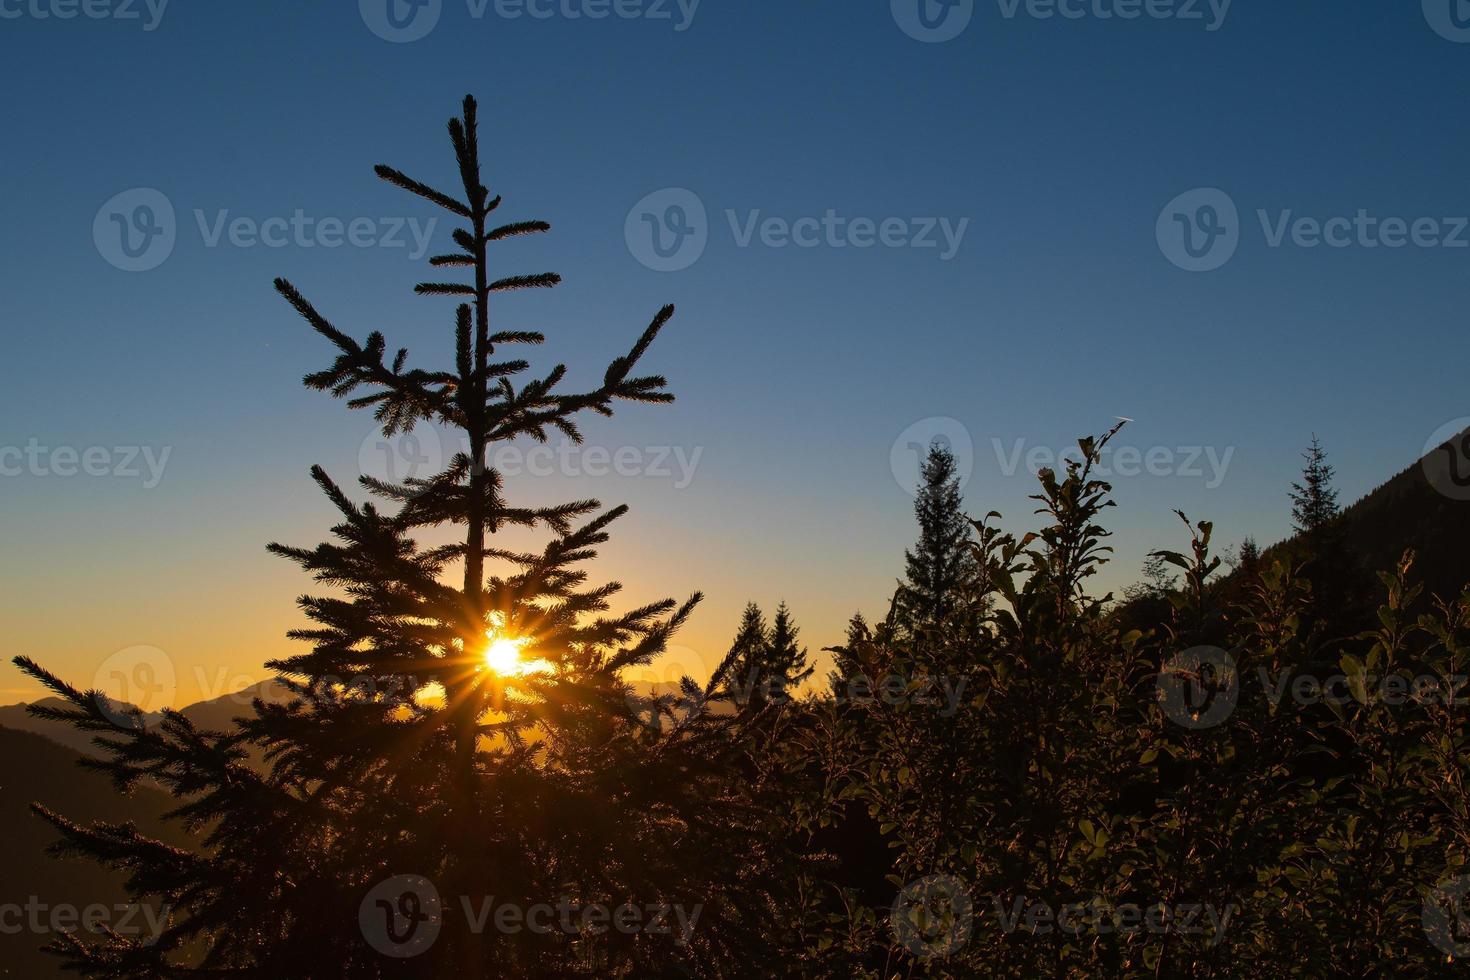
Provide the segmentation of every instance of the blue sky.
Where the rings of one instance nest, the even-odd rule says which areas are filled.
[[[443,247],[450,226],[430,207],[373,177],[379,161],[449,186],[454,168],[443,126],[467,91],[481,99],[486,173],[509,218],[546,218],[554,233],[501,248],[506,274],[558,270],[564,287],[506,301],[497,322],[549,333],[545,353],[591,381],[667,301],[680,311],[648,362],[669,377],[680,401],[589,424],[588,445],[639,451],[639,476],[597,476],[588,460],[510,482],[530,497],[591,494],[635,508],[606,552],[605,574],[627,582],[631,598],[710,593],[684,640],[699,660],[718,659],[746,599],[790,602],[812,648],[834,642],[853,609],[880,615],[913,532],[909,499],[891,469],[894,441],[924,419],[956,419],[973,446],[969,506],[1027,527],[1031,479],[1004,464],[1017,451],[1054,452],[1129,415],[1120,444],[1159,465],[1115,480],[1119,556],[1103,584],[1125,586],[1149,549],[1180,543],[1172,507],[1216,521],[1222,541],[1282,536],[1300,447],[1319,433],[1350,500],[1414,461],[1440,425],[1464,415],[1463,363],[1470,245],[1470,142],[1456,98],[1470,75],[1470,51],[1444,4],[1314,4],[1134,4],[1163,15],[1120,19],[1130,0],[1088,0],[1048,19],[1048,6],[974,1],[965,30],[939,44],[910,37],[918,3],[621,2],[627,17],[586,18],[597,0],[484,7],[442,0],[432,31],[408,43],[385,41],[382,3],[254,4],[94,2],[91,11],[138,15],[59,19],[67,0],[0,0],[3,147],[0,321],[6,334],[2,446],[107,450],[106,476],[58,476],[54,460],[0,478],[7,561],[0,595],[15,650],[51,660],[82,682],[116,649],[152,644],[181,664],[180,698],[211,692],[198,676],[258,677],[260,662],[283,651],[303,579],[261,546],[317,541],[333,517],[305,475],[316,461],[347,481],[359,471],[371,420],[299,385],[330,353],[270,290],[272,276],[287,275],[345,330],[381,329],[425,363],[449,356],[450,305],[411,295],[426,266],[410,259],[411,221]],[[1193,221],[1203,188],[1219,189],[1237,210],[1235,253],[1212,272],[1179,269],[1155,232],[1171,200]],[[150,271],[124,272],[106,239],[112,213],[132,221],[138,187],[156,190],[174,211],[172,251]],[[704,253],[675,271],[650,269],[641,215],[665,216],[671,188],[703,208]],[[1284,221],[1356,218],[1399,219],[1438,244],[1389,248],[1354,230],[1344,247],[1312,246],[1311,226],[1292,226],[1277,248],[1267,233]],[[119,447],[169,451],[160,479],[126,476]],[[830,213],[844,231],[793,246],[770,219],[811,230]],[[321,219],[358,220],[363,245],[324,246]],[[284,229],[299,210],[311,230],[262,245],[250,230]],[[964,229],[955,249],[914,247],[930,228]],[[856,247],[864,221],[889,228],[891,243]],[[674,447],[698,463],[684,482],[673,463]],[[0,684],[7,698],[29,695],[15,676]]]

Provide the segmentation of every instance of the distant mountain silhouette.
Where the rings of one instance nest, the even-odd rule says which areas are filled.
[[[287,701],[287,691],[273,680],[267,680],[235,693],[196,703],[181,709],[181,713],[198,727],[215,730],[230,729],[233,718],[251,715],[251,700],[258,696],[269,702]],[[96,754],[90,736],[66,723],[32,717],[27,711],[27,703],[0,707],[0,728],[35,733],[84,755]],[[68,707],[66,702],[54,697],[39,700],[34,704],[59,708]],[[162,719],[161,713],[148,713],[143,716],[149,725]],[[116,702],[120,713],[131,707],[122,702]]]
[[[216,730],[223,730],[233,727],[232,723],[235,718],[252,716],[253,712],[251,706],[253,699],[259,698],[268,703],[283,703],[291,698],[289,692],[274,680],[267,680],[236,693],[193,704],[182,709],[181,713],[198,727]]]
[[[230,729],[234,718],[250,716],[252,699],[259,697],[268,703],[282,703],[289,699],[289,692],[273,680],[267,680],[236,693],[195,703],[180,710],[197,727],[219,731]],[[40,735],[81,755],[96,755],[91,735],[79,731],[69,724],[32,717],[27,711],[27,702],[0,707],[0,728]],[[640,696],[667,696],[680,697],[681,687],[675,682],[634,683],[635,693]],[[55,697],[38,700],[33,704],[54,707],[68,707],[67,703]],[[149,725],[161,721],[162,714],[148,713],[143,716]],[[711,705],[709,710],[718,714],[730,709],[726,705]],[[121,713],[131,706],[116,701]]]
[[[78,769],[79,753],[38,734],[0,728],[0,839],[5,842],[4,876],[0,876],[0,908],[4,909],[6,929],[0,929],[0,976],[31,978],[63,978],[55,960],[39,950],[56,936],[33,932],[27,907],[34,896],[42,923],[51,920],[51,911],[66,905],[81,912],[91,906],[107,906],[110,923],[119,924],[123,916],[113,909],[126,901],[121,874],[110,872],[87,860],[57,860],[44,852],[56,838],[55,831],[29,808],[36,801],[80,824],[97,820],[134,823],[145,833],[176,845],[185,841],[176,828],[167,827],[159,818],[172,804],[171,798],[156,790],[140,787],[129,796],[119,797],[105,776]],[[135,923],[142,925],[148,921],[139,915]],[[19,923],[20,933],[8,932]]]
[[[95,755],[96,751],[92,743],[93,736],[64,722],[32,717],[27,711],[27,702],[0,707],[0,728],[41,735],[58,744],[85,755]],[[39,706],[55,708],[67,708],[72,707],[60,698],[48,697],[33,703]],[[113,702],[121,713],[132,707],[123,702]],[[144,715],[149,724],[158,721],[161,715]]]

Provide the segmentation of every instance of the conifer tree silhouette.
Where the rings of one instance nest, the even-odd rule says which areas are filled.
[[[798,643],[799,630],[785,601],[779,605],[771,627],[767,658],[768,670],[788,697],[813,674],[814,668],[808,664],[808,651]]]
[[[808,664],[808,652],[797,644],[798,629],[787,605],[783,600],[772,623],[768,626],[758,605],[753,602],[747,604],[730,651],[732,692],[733,699],[746,711],[758,711],[774,701],[784,703],[794,696],[796,691],[814,672]]]
[[[1258,571],[1261,558],[1261,550],[1254,537],[1247,536],[1241,544],[1238,552],[1237,565],[1245,574],[1252,575]]]
[[[440,472],[395,483],[364,476],[360,484],[378,501],[359,504],[319,466],[311,475],[341,515],[332,540],[310,548],[272,544],[269,550],[298,563],[328,591],[298,600],[311,624],[289,634],[311,649],[270,663],[295,695],[286,705],[257,702],[231,732],[201,731],[175,711],[151,729],[139,715],[119,726],[95,693],[79,691],[24,657],[16,662],[70,703],[35,712],[93,732],[104,757],[86,764],[109,774],[120,790],[150,778],[181,799],[174,816],[198,835],[198,850],[186,853],[144,838],[128,825],[82,827],[42,809],[62,835],[57,852],[88,857],[127,871],[130,893],[172,909],[168,927],[152,945],[113,935],[98,945],[67,937],[57,947],[71,969],[92,977],[273,976],[282,977],[668,975],[681,960],[748,961],[753,938],[768,934],[774,872],[764,865],[759,812],[738,806],[730,789],[743,743],[736,720],[696,711],[655,727],[639,721],[622,671],[656,657],[701,599],[664,600],[613,613],[618,583],[592,584],[586,566],[625,507],[603,510],[595,500],[525,506],[511,504],[501,475],[488,465],[491,446],[514,439],[582,438],[579,415],[611,416],[618,402],[669,403],[664,377],[634,372],[674,310],[666,306],[594,387],[566,393],[566,366],[521,381],[531,364],[513,351],[544,342],[540,332],[491,328],[492,297],[558,284],[556,273],[493,275],[491,246],[550,229],[540,220],[491,225],[502,200],[482,185],[476,102],[467,96],[462,116],[448,123],[463,191],[452,196],[384,165],[378,175],[460,218],[455,251],[430,260],[435,267],[466,270],[469,282],[421,282],[418,294],[457,299],[450,369],[415,367],[377,331],[361,342],[335,326],[288,280],[276,289],[338,352],[332,366],[306,376],[305,384],[372,411],[388,437],[432,423],[460,432],[466,447]],[[701,908],[700,931],[686,944],[649,932],[498,932],[460,907],[487,897],[522,907],[558,903]],[[403,874],[430,882],[442,903],[439,937],[415,957],[387,958],[364,937],[374,888]],[[484,654],[495,637],[519,646],[529,664],[524,670],[491,671]],[[508,527],[548,536],[539,551],[498,543]],[[424,546],[415,533],[453,529],[450,543]],[[728,661],[708,682],[706,697],[729,677]],[[401,896],[380,903],[391,914]]]
[[[1329,525],[1340,513],[1336,490],[1333,484],[1334,469],[1327,461],[1327,455],[1318,438],[1314,433],[1310,446],[1302,454],[1306,461],[1301,482],[1293,483],[1291,493],[1293,527],[1301,534],[1316,535]]]
[[[766,703],[766,655],[770,641],[770,629],[759,606],[753,601],[747,603],[731,647],[732,675],[736,688],[732,695],[741,708],[757,709]]]
[[[873,632],[864,616],[859,611],[850,618],[846,631],[844,643],[826,648],[824,652],[832,654],[833,668],[828,675],[828,693],[839,700],[848,696],[848,688],[854,678],[869,676],[871,665],[865,662],[865,648],[872,645]]]
[[[914,549],[905,552],[906,576],[899,598],[900,624],[914,634],[943,624],[962,626],[960,612],[967,603],[976,573],[976,566],[970,550],[971,526],[964,513],[956,461],[952,453],[937,442],[931,445],[921,471],[922,483],[915,504],[915,513],[920,529],[920,538]]]

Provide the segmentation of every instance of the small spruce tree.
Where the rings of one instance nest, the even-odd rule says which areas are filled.
[[[787,604],[783,601],[779,606],[772,623],[766,659],[768,673],[772,680],[773,690],[779,690],[785,697],[789,697],[812,675],[814,668],[809,665],[807,650],[798,643],[799,629],[796,625]]]
[[[765,701],[764,683],[766,671],[766,653],[769,647],[769,627],[759,606],[753,601],[747,603],[729,654],[732,665],[731,673],[735,701],[746,710],[759,708]]]
[[[976,565],[970,548],[971,526],[964,513],[956,461],[952,453],[937,441],[931,445],[921,471],[922,483],[915,504],[915,513],[920,529],[920,538],[914,548],[906,552],[906,577],[900,592],[899,617],[901,626],[913,634],[955,623],[969,602],[976,573]]]
[[[1340,513],[1334,483],[1334,469],[1327,461],[1327,453],[1314,433],[1310,446],[1302,455],[1306,461],[1301,481],[1293,484],[1291,492],[1293,525],[1298,534],[1317,535],[1330,525]]]
[[[756,603],[751,602],[746,607],[729,655],[732,663],[731,676],[735,700],[747,711],[758,711],[774,701],[783,703],[791,698],[795,690],[811,676],[813,669],[807,663],[807,651],[797,644],[798,629],[786,604],[782,602],[771,625],[767,625],[763,614]]]
[[[1254,575],[1259,571],[1261,559],[1261,551],[1254,537],[1247,536],[1239,547],[1236,565],[1243,574]]]

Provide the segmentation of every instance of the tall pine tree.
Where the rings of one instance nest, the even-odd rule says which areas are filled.
[[[119,727],[94,692],[79,691],[24,657],[17,663],[70,703],[36,712],[93,732],[103,757],[87,764],[110,775],[121,790],[150,779],[179,797],[174,816],[196,835],[197,848],[184,852],[145,838],[129,825],[81,826],[42,808],[62,837],[57,849],[125,870],[130,895],[172,908],[167,928],[152,945],[115,935],[96,945],[67,937],[57,947],[72,969],[91,977],[282,976],[286,977],[651,975],[691,962],[745,961],[756,938],[768,934],[778,874],[764,863],[760,813],[738,803],[740,738],[732,719],[690,711],[660,727],[639,723],[622,671],[657,657],[700,599],[664,600],[613,612],[618,583],[594,584],[586,567],[624,507],[603,510],[596,501],[512,505],[500,474],[487,465],[491,447],[514,439],[581,441],[580,416],[611,416],[617,402],[671,402],[664,378],[634,371],[674,309],[667,306],[592,387],[566,392],[566,366],[535,377],[517,350],[544,342],[540,332],[491,328],[491,299],[558,284],[558,275],[492,273],[492,245],[550,229],[540,220],[491,225],[501,201],[482,184],[475,100],[469,98],[449,127],[462,191],[448,194],[384,165],[378,175],[456,216],[455,251],[431,259],[437,268],[465,270],[468,281],[422,282],[418,294],[456,299],[450,367],[416,367],[377,331],[360,341],[336,327],[288,281],[277,280],[278,292],[338,351],[334,363],[304,382],[373,412],[387,436],[432,423],[458,431],[465,447],[442,471],[396,484],[365,477],[360,483],[376,501],[358,503],[320,467],[311,475],[341,516],[331,541],[307,548],[273,544],[270,550],[300,564],[325,590],[299,600],[311,624],[290,634],[311,649],[270,663],[295,694],[288,705],[256,704],[231,731],[202,731],[173,711],[155,728],[138,717]],[[470,913],[491,895],[500,904],[699,908],[701,927],[688,944],[640,930],[501,931]],[[388,937],[417,936],[419,945],[388,951],[373,943],[371,922],[386,913]],[[511,527],[544,535],[540,548],[500,542]],[[728,662],[707,685],[711,692],[728,677]],[[427,531],[444,544],[423,545],[414,536]]]

